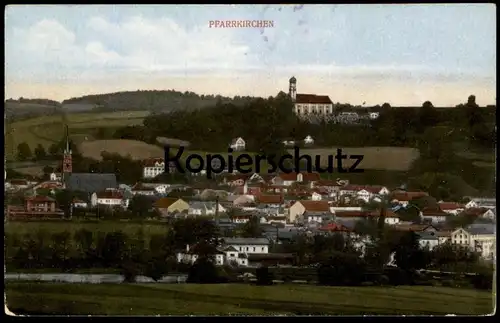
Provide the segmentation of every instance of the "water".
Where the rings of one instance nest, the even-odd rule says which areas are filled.
[[[81,274],[59,273],[45,273],[41,274],[29,273],[5,273],[3,278],[7,281],[14,281],[18,280],[25,281],[61,282],[66,283],[88,283],[92,284],[109,283],[119,284],[123,282],[125,276],[116,274]],[[187,280],[187,275],[168,275],[162,277],[159,281],[155,282],[152,278],[144,276],[136,276],[136,283],[183,283]]]

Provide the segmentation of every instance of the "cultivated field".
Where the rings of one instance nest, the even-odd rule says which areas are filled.
[[[437,287],[408,286],[394,287],[333,287],[294,285],[260,286],[237,284],[203,285],[191,284],[132,284],[108,285],[41,283],[14,283],[6,282],[7,307],[14,313],[25,311],[32,314],[133,315],[294,315],[441,315],[449,314],[466,315],[485,315],[493,312],[493,297],[491,292]]]
[[[7,125],[7,134],[5,150],[8,160],[14,160],[18,144],[24,142],[28,143],[33,150],[38,144],[42,144],[46,148],[63,138],[65,131],[63,115],[53,115],[34,118],[15,122]],[[124,112],[96,113],[83,113],[67,114],[66,116],[70,131],[71,139],[78,143],[87,140],[92,140],[90,133],[97,128],[111,128],[132,125],[142,124],[143,119],[149,114],[149,111],[128,111]]]
[[[328,161],[328,155],[336,155],[338,148],[342,149],[342,154],[349,155],[362,155],[365,157],[357,168],[361,169],[380,170],[407,171],[411,166],[412,162],[419,157],[419,150],[414,148],[396,147],[334,147],[332,148],[318,148],[302,149],[300,150],[301,154],[306,154],[313,157],[313,163],[316,155],[320,155],[321,159],[322,165],[327,165]],[[348,160],[343,161],[343,166],[348,167],[356,160]],[[336,162],[334,159],[334,167],[336,168]],[[294,150],[289,150],[292,155]]]
[[[105,140],[87,141],[83,142],[78,146],[83,156],[94,159],[99,160],[101,159],[101,152],[115,153],[124,156],[130,156],[132,159],[139,160],[150,158],[164,158],[164,149],[158,146],[148,144],[141,141],[116,139],[118,140]]]

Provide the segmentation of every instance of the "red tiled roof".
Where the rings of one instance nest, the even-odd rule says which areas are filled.
[[[330,212],[330,209],[328,201],[321,201],[303,200],[299,200],[301,201],[296,201],[303,205],[306,211],[313,212]]]
[[[373,185],[358,185],[350,184],[341,188],[341,190],[348,191],[358,191],[365,190],[371,193],[375,193],[374,194],[378,193],[384,188],[383,186]]]
[[[314,185],[315,187],[319,187],[323,186],[328,187],[341,186],[339,185],[338,185],[336,181],[330,180],[317,180]]]
[[[488,209],[486,208],[467,208],[469,209],[465,209],[462,213],[461,211],[461,215],[466,215],[479,216],[485,213]]]
[[[226,177],[226,181],[229,182],[240,180],[248,181],[247,180],[249,179],[250,175],[246,174],[231,174]]]
[[[281,195],[260,195],[258,198],[259,203],[264,204],[281,204],[283,201],[283,199]]]
[[[121,192],[113,190],[107,190],[105,191],[99,192],[95,195],[97,195],[97,198],[106,199],[121,199],[123,198],[123,194]]]
[[[437,208],[424,208],[422,211],[422,215],[425,216],[448,216],[451,214],[446,213],[441,210]]]
[[[10,179],[10,184],[13,185],[28,185],[29,182],[27,180],[21,179],[12,179],[11,181]]]
[[[438,203],[439,208],[443,211],[448,210],[456,210],[462,208],[464,208],[463,205],[460,204],[455,202],[440,202],[442,203]]]
[[[417,191],[413,192],[395,191],[397,192],[393,192],[392,196],[392,200],[393,199],[400,201],[411,201],[411,200],[419,198],[428,196],[428,193],[424,192]]]
[[[37,195],[39,196],[35,196],[27,197],[26,200],[32,202],[39,202],[37,203],[46,202],[52,202],[56,201],[52,198],[45,196]]]
[[[303,94],[296,94],[296,98],[295,102],[299,104],[333,104],[333,103],[329,97],[330,96],[324,95]]]
[[[322,231],[337,232],[348,232],[353,231],[342,225],[333,223],[330,223],[326,225],[318,229]]]
[[[320,179],[320,175],[321,174],[312,172],[313,173],[305,172],[304,173],[300,173],[302,175],[303,181],[316,181]],[[299,173],[280,173],[278,176],[283,180],[286,181],[297,181],[297,177]]]
[[[155,163],[164,163],[164,159],[162,158],[151,158],[149,159],[143,160],[143,166],[146,167],[155,167]]]
[[[376,211],[336,211],[335,213],[336,217],[350,217],[348,218],[357,217],[379,217],[380,215],[380,211],[374,210]],[[386,210],[385,212],[385,216],[386,218],[397,217],[396,213],[390,210]]]

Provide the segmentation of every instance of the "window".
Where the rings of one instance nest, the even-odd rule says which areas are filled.
[[[239,247],[239,251],[242,251],[242,247]]]
[[[263,247],[261,247],[261,251],[265,251],[265,248]]]
[[[297,110],[298,115],[299,114],[301,113],[301,109],[299,107]]]
[[[234,253],[230,253],[229,256],[231,257],[235,257],[235,254]]]
[[[256,250],[256,248],[254,246],[253,249],[254,253]]]
[[[249,247],[246,247],[246,251],[249,251]]]

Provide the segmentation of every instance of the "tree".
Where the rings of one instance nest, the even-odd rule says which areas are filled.
[[[128,208],[134,215],[139,217],[142,218],[147,214],[152,207],[153,203],[152,199],[146,196],[142,195],[135,195],[130,201]]]
[[[46,157],[46,152],[44,148],[41,144],[38,144],[34,151],[35,156],[36,160],[44,160]]]
[[[189,268],[187,282],[190,283],[207,284],[214,283],[218,283],[220,280],[216,266],[213,262],[206,258],[198,258],[198,260]]]
[[[391,107],[391,106],[390,104],[386,102],[387,103],[382,104],[381,108],[384,110],[392,108]]]
[[[17,155],[19,160],[21,161],[25,161],[31,159],[32,155],[32,154],[31,150],[29,146],[26,142],[23,142],[19,144],[17,148]]]
[[[436,125],[439,120],[438,119],[439,116],[438,113],[431,102],[429,101],[425,101],[427,102],[424,102],[419,112],[418,132],[423,133],[428,127],[432,127]]]
[[[56,143],[54,143],[49,146],[49,150],[48,151],[51,156],[56,157],[59,155],[61,150],[58,144]]]
[[[65,231],[52,234],[52,253],[53,267],[57,267],[65,269],[69,265],[68,263],[70,252],[71,235],[68,231]]]
[[[254,238],[261,237],[263,231],[260,225],[260,221],[259,217],[255,216],[252,216],[249,221],[244,224],[241,232],[242,236],[242,237],[249,238]]]
[[[256,269],[256,273],[257,285],[272,285],[273,283],[273,278],[274,278],[268,267],[263,266],[263,267],[258,268]]]
[[[412,231],[403,234],[395,250],[395,257],[396,265],[400,268],[408,272],[413,272],[416,270],[424,268],[427,266],[429,258],[426,255],[425,251],[420,247],[419,240],[418,236]]]

